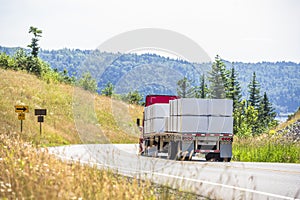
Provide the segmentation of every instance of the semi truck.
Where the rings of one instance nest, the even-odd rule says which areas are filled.
[[[190,160],[198,158],[206,159],[208,161],[220,161],[229,162],[232,157],[233,127],[233,101],[228,99],[208,99],[186,98],[180,98],[176,96],[168,95],[148,95],[145,99],[145,103],[142,124],[138,118],[137,123],[141,130],[140,145],[140,154],[144,156],[158,157],[176,160]]]

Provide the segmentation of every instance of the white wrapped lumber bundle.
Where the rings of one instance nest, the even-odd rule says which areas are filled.
[[[154,119],[151,119],[150,122],[150,133],[163,133],[165,129],[165,119],[163,118],[158,118]]]
[[[154,104],[150,106],[149,105],[150,111],[150,119],[162,118],[167,117],[170,115],[170,110],[169,112],[170,107],[169,104]]]
[[[233,117],[226,117],[210,116],[208,122],[208,133],[225,133],[232,134],[233,132]]]
[[[205,99],[189,98],[185,98],[181,99],[177,99],[177,115],[180,116],[204,116],[208,115],[208,106],[209,100]]]
[[[184,133],[203,133],[207,132],[208,128],[208,117],[206,116],[178,116],[175,121],[175,125],[174,126],[175,132]]]
[[[215,116],[232,116],[233,112],[233,101],[228,99],[210,99],[209,102],[208,111],[208,115]]]
[[[144,123],[144,133],[146,134],[150,133],[150,120],[145,120]]]
[[[233,133],[233,120],[232,116],[233,112],[233,101],[226,99],[206,99],[186,98],[180,99],[172,100],[167,104],[154,104],[145,108],[145,133],[155,133],[168,132],[187,133]]]

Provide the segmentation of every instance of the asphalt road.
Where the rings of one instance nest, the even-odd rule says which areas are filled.
[[[96,165],[100,168],[110,168],[121,174],[149,180],[156,183],[165,185],[195,193],[199,195],[213,199],[251,199],[255,200],[259,199],[300,199],[300,164],[259,163],[232,162],[228,163],[224,163],[197,161],[175,161],[157,158],[144,157],[137,155],[137,145],[119,144],[114,145],[110,144],[100,144],[96,145],[74,145],[48,148],[49,152],[64,160],[76,161],[80,160],[81,163]]]

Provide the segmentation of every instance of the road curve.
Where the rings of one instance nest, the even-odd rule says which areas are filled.
[[[175,161],[157,158],[150,158],[137,155],[137,150],[138,146],[133,144],[90,144],[88,145],[74,145],[48,148],[49,152],[64,160],[79,161],[87,164],[96,165],[100,168],[110,168],[121,174],[149,180],[156,183],[165,185],[190,192],[213,199],[295,199],[300,199],[300,164],[260,163],[251,163],[239,162],[223,163],[196,161]]]

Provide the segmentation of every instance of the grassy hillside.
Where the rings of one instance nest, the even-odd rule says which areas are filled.
[[[300,108],[299,106],[297,113],[296,111],[293,115],[292,114],[286,122],[280,124],[276,129],[278,131],[282,130],[295,123],[300,120]]]
[[[134,124],[137,117],[141,117],[142,113],[142,107],[129,105],[101,96],[91,94],[78,88],[67,85],[50,83],[40,80],[34,76],[23,72],[6,70],[0,69],[0,116],[0,132],[12,132],[19,133],[25,141],[37,143],[41,142],[42,145],[50,146],[68,144],[73,144],[85,142],[92,143],[99,143],[99,137],[95,137],[96,134],[106,138],[106,142],[119,143],[133,143],[137,142],[138,131]],[[81,131],[80,121],[86,121],[86,116],[82,115],[83,112],[77,112],[76,108],[81,108],[85,109],[84,114],[94,116],[94,121],[90,124],[84,124],[87,126],[96,126],[92,134],[88,139],[83,137],[87,133]],[[14,105],[28,105],[30,112],[26,114],[26,120],[23,121],[23,133],[20,134],[20,122],[17,118],[17,113],[15,113]],[[39,124],[34,113],[35,108],[42,108],[47,109],[47,114],[42,125],[43,132],[40,138],[39,132]],[[125,116],[113,114],[116,109],[123,112]],[[83,102],[76,101],[76,95],[83,99]],[[84,108],[92,106],[92,110]],[[92,102],[87,101],[92,99]]]

